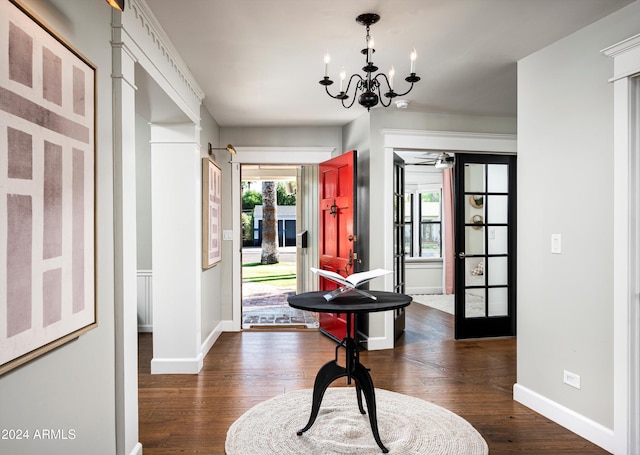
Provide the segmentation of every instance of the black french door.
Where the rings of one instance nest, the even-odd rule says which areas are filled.
[[[455,242],[456,248],[455,339],[506,336],[515,336],[516,332],[516,156],[473,154],[456,154],[455,175]]]
[[[404,198],[405,176],[405,161],[399,156],[394,153],[393,176],[393,203],[394,219],[393,230],[394,240],[393,244],[394,276],[394,292],[403,294],[405,290],[405,215],[404,211],[405,207]],[[404,332],[405,326],[405,308],[394,310],[394,339],[396,339]]]

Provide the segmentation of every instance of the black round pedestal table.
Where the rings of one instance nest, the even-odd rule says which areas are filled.
[[[364,395],[369,415],[369,419],[375,441],[384,453],[388,453],[388,449],[382,443],[378,432],[374,386],[369,370],[360,363],[358,347],[355,338],[356,325],[351,323],[352,315],[393,310],[408,306],[412,300],[410,296],[396,293],[380,291],[366,291],[376,299],[374,300],[355,291],[344,293],[328,302],[325,297],[326,291],[297,294],[288,298],[289,305],[294,308],[313,312],[338,313],[347,314],[346,336],[336,348],[335,359],[322,366],[317,374],[314,382],[312,408],[310,417],[306,426],[297,432],[299,436],[311,428],[317,417],[324,394],[329,385],[337,379],[346,376],[350,385],[352,378],[355,383],[358,407],[361,413],[365,414],[362,401],[362,395]],[[345,366],[338,365],[338,351],[340,347],[345,347]]]

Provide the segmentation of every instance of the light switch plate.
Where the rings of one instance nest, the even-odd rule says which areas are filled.
[[[233,231],[231,230],[223,230],[223,240],[233,240]]]
[[[562,252],[562,243],[561,234],[552,234],[551,237],[551,253],[554,254],[561,254]]]

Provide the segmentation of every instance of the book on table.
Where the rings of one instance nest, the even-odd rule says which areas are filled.
[[[355,273],[345,277],[333,271],[319,269],[311,267],[310,270],[320,276],[330,280],[340,285],[337,289],[331,291],[324,295],[324,298],[328,301],[332,300],[342,294],[353,291],[370,298],[374,300],[377,300],[375,296],[361,289],[358,289],[358,287],[378,277],[392,273],[392,271],[378,268],[373,270]]]

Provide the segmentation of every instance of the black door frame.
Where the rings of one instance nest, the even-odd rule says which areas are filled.
[[[393,180],[394,216],[393,224],[394,236],[394,249],[393,253],[394,259],[394,292],[404,294],[405,290],[406,277],[405,262],[405,206],[404,202],[405,176],[405,162],[400,156],[394,153],[393,160]],[[396,340],[401,336],[405,329],[406,319],[405,308],[394,310],[394,340]]]
[[[517,230],[516,155],[497,155],[456,153],[454,189],[455,193],[455,266],[456,273],[455,296],[455,339],[507,336],[516,336],[516,285],[517,244],[516,239]],[[464,193],[464,170],[467,163],[482,164],[505,164],[509,165],[508,186],[508,193],[509,197],[507,225],[508,233],[507,247],[508,267],[508,316],[498,316],[470,318],[465,317],[465,263],[466,255],[464,250],[465,246],[465,226],[471,225],[465,218],[465,199],[471,195],[478,192]],[[488,229],[484,228],[485,258],[490,256],[486,250],[488,243]],[[485,308],[487,308],[488,300],[485,292]],[[485,282],[484,289],[492,288]],[[485,197],[492,194],[487,192],[485,187]]]

